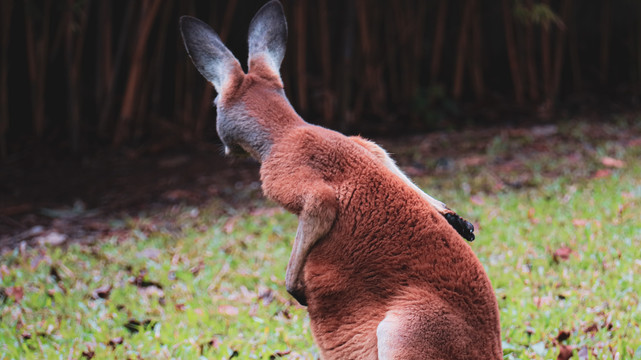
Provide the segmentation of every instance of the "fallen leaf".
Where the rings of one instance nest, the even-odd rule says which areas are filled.
[[[95,355],[95,354],[94,350],[90,349],[88,349],[82,352],[82,358],[88,359],[91,360]]]
[[[183,312],[185,309],[185,304],[180,303],[176,303],[174,307],[175,307],[176,311]]]
[[[627,146],[630,147],[637,146],[641,146],[641,137],[639,138],[633,139],[629,141],[628,140]]]
[[[625,166],[625,162],[621,160],[610,157],[602,157],[601,162],[604,166],[616,168],[622,168]]]
[[[558,342],[561,342],[568,339],[570,337],[570,333],[569,331],[561,330],[557,336],[556,339]]]
[[[572,222],[573,225],[577,227],[581,227],[586,226],[589,222],[588,220],[584,219],[573,219]]]
[[[226,234],[228,234],[232,233],[233,230],[236,222],[238,219],[238,217],[237,216],[233,216],[227,220],[223,226],[223,230],[224,230]]]
[[[218,350],[222,342],[219,338],[215,337],[210,340],[200,345],[200,349],[201,355],[206,349],[211,348]]]
[[[0,266],[0,280],[3,280],[6,275],[7,277],[10,273],[10,271],[9,268],[5,265],[7,264],[3,264],[1,265]]]
[[[557,357],[557,360],[566,360],[570,359],[573,355],[573,348],[570,346],[565,345],[561,344],[560,347],[560,351]]]
[[[484,156],[477,155],[473,155],[464,158],[460,160],[463,165],[468,166],[477,166],[486,163],[486,157]]]
[[[6,288],[5,292],[9,298],[13,299],[16,303],[18,303],[23,299],[24,295],[24,291],[22,287],[21,286],[17,286],[15,287],[10,287]]]
[[[600,169],[596,171],[592,177],[594,179],[596,179],[608,177],[613,173],[610,170],[606,169]]]
[[[587,333],[593,333],[598,331],[598,325],[595,323],[592,324],[584,329],[584,332]]]
[[[110,339],[108,343],[112,348],[114,348],[118,345],[122,344],[124,340],[123,337],[116,337],[111,339]]]
[[[145,296],[146,297],[154,297],[163,298],[164,296],[164,291],[160,287],[152,285],[153,286],[140,287],[138,290],[140,294]]]
[[[478,205],[484,205],[484,199],[481,197],[477,195],[474,195],[470,197],[470,200],[473,204]]]
[[[565,260],[569,259],[570,256],[573,251],[572,249],[566,246],[562,246],[555,251],[553,255],[553,260],[558,263],[561,260]]]
[[[548,295],[541,297],[535,297],[533,298],[535,305],[539,308],[543,305],[547,305],[551,304],[554,300],[555,299],[551,296],[546,296]]]
[[[105,285],[96,289],[92,292],[92,299],[96,300],[96,299],[100,298],[103,299],[107,299],[109,296],[112,289],[112,285],[110,283],[109,285]]]
[[[45,235],[39,236],[35,238],[35,240],[38,244],[43,245],[50,245],[55,246],[63,244],[67,239],[67,235],[61,234],[55,231],[51,231]]]
[[[161,250],[154,248],[147,248],[143,250],[139,252],[138,251],[138,256],[148,258],[155,261],[158,260],[163,253]]]
[[[274,354],[270,355],[270,360],[273,360],[277,358],[283,357],[291,353],[291,350],[287,349],[289,350],[279,351],[275,352]]]
[[[218,312],[225,315],[234,316],[238,315],[239,311],[236,307],[229,305],[222,305],[218,307]]]
[[[153,325],[151,321],[152,320],[146,319],[142,321],[139,321],[135,319],[131,319],[123,326],[131,333],[136,333],[140,331],[141,329],[144,330],[153,327],[154,323]]]
[[[583,346],[578,352],[578,354],[579,360],[588,360],[589,358],[589,353],[587,347],[588,346]]]
[[[171,201],[190,200],[195,198],[196,196],[195,194],[187,190],[179,189],[175,189],[177,190],[171,190],[166,192],[162,194],[162,197],[167,200]]]
[[[284,213],[282,209],[278,207],[268,207],[266,208],[258,208],[251,211],[250,214],[252,216],[256,216],[256,217],[260,216],[264,216],[271,217],[277,214],[279,214]]]
[[[267,288],[260,292],[258,297],[262,300],[263,304],[263,305],[267,306],[268,305],[273,301],[274,297],[274,292],[270,289]]]
[[[532,224],[537,224],[541,221],[535,217],[535,209],[531,207],[528,211],[528,218]]]

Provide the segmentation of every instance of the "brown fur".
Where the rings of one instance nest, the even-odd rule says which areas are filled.
[[[211,80],[218,90],[218,132],[227,147],[242,148],[261,162],[260,172],[264,194],[300,218],[286,277],[287,290],[303,304],[307,304],[313,333],[323,359],[502,359],[498,307],[490,282],[481,264],[471,249],[427,198],[403,176],[382,148],[361,138],[350,138],[336,132],[306,123],[298,116],[285,97],[277,67],[282,59],[269,52],[273,47],[256,47],[253,28],[264,30],[283,13],[279,4],[273,1],[260,10],[250,26],[250,71],[245,76],[228,58],[215,59],[225,69],[237,69],[228,72],[205,66],[200,48],[194,46],[206,31],[194,20],[181,21],[185,43],[198,69]],[[219,44],[211,49],[221,54]],[[251,53],[252,46],[261,52]]]

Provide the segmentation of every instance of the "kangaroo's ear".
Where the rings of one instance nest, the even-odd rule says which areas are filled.
[[[279,75],[279,69],[285,54],[287,37],[287,24],[282,5],[278,0],[272,0],[263,6],[256,14],[250,23],[248,36],[249,50],[249,65],[251,69],[252,60],[259,56],[265,56],[269,66],[274,73]]]
[[[242,70],[238,61],[226,46],[222,42],[216,32],[208,25],[202,21],[196,18],[188,16],[182,16],[180,19],[180,28],[184,44],[187,51],[197,69],[215,88],[219,94],[229,77],[237,72]]]

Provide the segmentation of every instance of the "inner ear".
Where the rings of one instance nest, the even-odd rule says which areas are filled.
[[[214,86],[219,94],[229,79],[243,72],[238,61],[222,42],[216,32],[208,25],[200,20],[189,16],[182,16],[180,19],[180,29],[184,44],[188,54],[199,72]]]
[[[263,6],[256,14],[250,23],[248,36],[249,54],[249,69],[251,72],[252,62],[260,57],[264,57],[266,64],[275,74],[279,74],[279,69],[285,54],[287,37],[287,24],[282,5],[278,0],[272,0]]]

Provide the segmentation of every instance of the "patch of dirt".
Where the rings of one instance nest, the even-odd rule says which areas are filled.
[[[252,197],[260,196],[259,186],[258,163],[250,159],[232,159],[222,155],[219,146],[203,145],[196,148],[187,150],[144,154],[113,154],[81,159],[62,159],[52,156],[37,156],[13,159],[0,165],[0,248],[12,247],[23,241],[53,243],[67,241],[87,241],[119,231],[122,227],[119,220],[145,213],[161,212],[178,205],[202,205],[215,200],[220,200],[232,206],[236,206]]]

